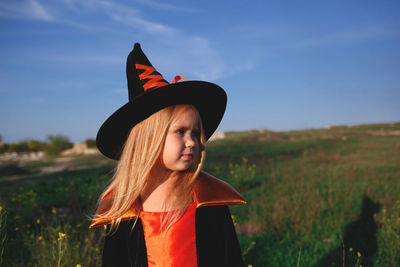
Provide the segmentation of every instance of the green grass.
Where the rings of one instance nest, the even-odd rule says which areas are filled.
[[[337,126],[328,128],[286,132],[255,131],[241,132],[227,132],[225,140],[217,140],[208,144],[204,170],[224,179],[236,187],[248,201],[248,206],[231,206],[245,262],[254,266],[333,266],[350,266],[399,266],[400,260],[400,123],[394,124],[364,125],[351,127]],[[15,162],[3,163],[0,167],[0,206],[2,206],[0,226],[5,226],[5,231],[0,233],[0,238],[6,236],[2,261],[5,266],[57,266],[60,261],[60,266],[99,266],[104,229],[88,230],[89,218],[95,209],[97,198],[110,178],[113,164],[100,156],[78,157],[67,160],[51,159],[36,163],[22,164]],[[66,163],[65,171],[50,173],[41,173],[41,168]],[[60,233],[67,236],[60,239]]]
[[[3,258],[4,266],[57,266],[60,255],[62,255],[62,266],[75,266],[79,263],[83,266],[92,266],[100,263],[102,237],[104,233],[101,229],[94,231],[88,231],[89,217],[93,214],[98,196],[110,177],[112,166],[107,165],[87,169],[73,170],[54,173],[40,174],[36,173],[14,180],[0,179],[1,195],[0,205],[2,206],[2,212],[7,214],[7,238]],[[66,238],[59,240],[59,233],[66,233]],[[59,242],[62,242],[63,253],[59,253]]]
[[[235,137],[234,132],[226,142],[218,141],[208,147],[208,151],[206,168],[240,188],[249,202],[246,208],[233,206],[232,211],[243,233],[240,238],[244,251],[254,240],[256,243],[245,257],[247,263],[256,266],[294,266],[299,259],[301,266],[332,265],[342,266],[343,255],[342,250],[344,240],[346,266],[354,266],[355,262],[367,266],[373,263],[377,266],[395,266],[399,264],[400,254],[392,247],[399,247],[400,228],[393,218],[385,224],[380,221],[375,221],[372,216],[381,211],[376,206],[392,208],[399,198],[400,186],[400,139],[398,135],[386,134],[399,129],[399,124],[393,125],[366,125],[353,128],[345,127],[275,134],[270,142],[263,134],[271,136],[271,133],[249,133],[253,138],[245,138],[242,132]],[[252,187],[240,186],[240,183],[250,183],[241,173],[239,182],[229,171],[227,162],[246,168],[246,163],[239,157],[245,157],[248,162],[256,165],[256,172],[254,176],[247,174],[256,186]],[[382,237],[384,229],[390,229],[391,235],[385,234],[390,241],[383,242]],[[360,216],[363,205],[370,211],[369,216]],[[364,228],[370,234],[358,233],[358,228]],[[389,259],[387,251],[393,251]],[[356,252],[360,252],[362,256],[358,258]],[[266,142],[253,141],[261,139]]]

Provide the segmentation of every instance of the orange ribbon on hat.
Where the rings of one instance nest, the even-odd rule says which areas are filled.
[[[139,69],[145,70],[143,73],[139,74],[139,79],[143,80],[144,79],[149,79],[149,81],[144,84],[143,87],[144,91],[145,91],[151,88],[158,88],[163,86],[168,85],[160,74],[153,74],[155,75],[151,74],[157,71],[153,68],[155,67],[139,64],[135,64],[136,68]],[[165,81],[160,81],[163,80]]]
[[[135,64],[136,68],[144,70],[144,72],[140,74],[139,75],[139,79],[143,80],[146,79],[150,80],[146,82],[143,86],[143,88],[145,91],[151,88],[158,88],[163,86],[168,85],[168,84],[160,74],[151,74],[157,71],[154,68],[154,67],[141,64]],[[186,79],[182,76],[177,75],[179,76],[175,76],[174,81],[173,79],[172,84],[176,83],[180,80],[186,81]]]
[[[173,79],[172,84],[176,83],[180,80],[186,81],[186,79],[182,76],[178,76],[180,75],[176,76],[175,75],[174,81]]]

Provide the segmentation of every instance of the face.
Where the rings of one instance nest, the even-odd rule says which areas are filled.
[[[199,156],[199,147],[200,131],[197,111],[194,107],[185,105],[178,106],[174,117],[168,130],[165,141],[162,153],[161,154],[161,161],[164,168],[171,171],[186,171],[194,162],[198,162]]]

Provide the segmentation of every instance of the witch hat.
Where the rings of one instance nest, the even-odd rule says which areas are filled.
[[[225,91],[217,85],[209,82],[201,81],[192,81],[176,82],[181,76],[177,76],[171,84],[166,81],[159,72],[157,72],[141,49],[140,44],[136,43],[127,58],[126,70],[128,87],[129,102],[124,105],[112,114],[103,124],[100,128],[97,134],[96,141],[97,146],[101,153],[110,158],[118,160],[122,151],[122,149],[132,127],[144,120],[154,113],[168,106],[180,104],[190,104],[196,107],[200,115],[206,139],[212,135],[218,126],[222,118],[225,111],[227,99]]]

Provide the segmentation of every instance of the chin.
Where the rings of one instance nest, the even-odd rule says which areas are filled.
[[[195,169],[193,165],[188,165],[190,166],[180,167],[182,168],[177,168],[176,171],[181,172],[187,172],[194,171],[194,169]]]

